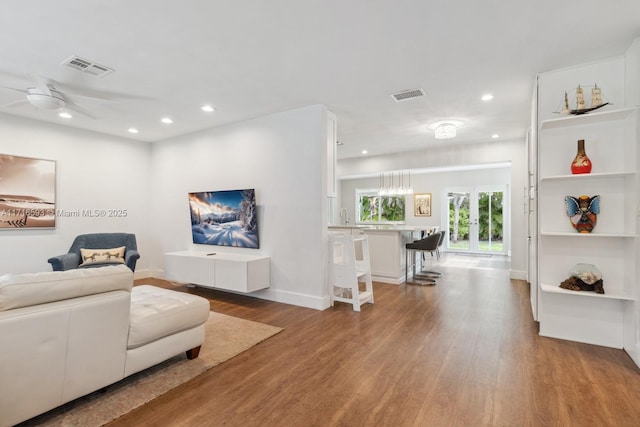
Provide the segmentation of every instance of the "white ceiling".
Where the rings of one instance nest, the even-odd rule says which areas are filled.
[[[0,86],[23,88],[33,86],[23,73],[33,73],[57,81],[64,94],[98,117],[94,120],[77,115],[64,121],[51,111],[37,110],[29,104],[11,108],[0,107],[0,111],[143,141],[153,142],[203,129],[311,104],[323,103],[338,116],[339,158],[358,157],[364,148],[372,155],[420,149],[440,144],[425,127],[439,119],[454,118],[466,122],[452,143],[487,142],[495,132],[503,139],[524,139],[527,130],[534,77],[537,73],[623,54],[640,32],[640,0],[563,0],[489,0],[485,1],[407,0],[237,0],[233,1],[211,0],[3,0],[0,4]],[[101,79],[59,65],[73,54],[115,69],[115,73]],[[389,95],[414,88],[423,88],[427,96],[397,103]],[[112,92],[112,103],[70,96],[77,93],[92,94],[96,91]],[[0,106],[22,99],[20,93],[0,88]],[[198,109],[204,102],[213,105],[217,112],[207,115]],[[486,91],[496,95],[490,103],[479,100]],[[173,117],[173,125],[159,123],[162,116]],[[126,131],[133,126],[141,131],[135,136]]]

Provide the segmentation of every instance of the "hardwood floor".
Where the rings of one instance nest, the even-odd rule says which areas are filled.
[[[212,310],[285,328],[283,332],[113,422],[109,426],[451,426],[640,426],[640,372],[624,351],[540,337],[530,312],[528,284],[509,280],[507,269],[487,267],[486,260],[449,259],[453,261],[432,266],[445,274],[434,288],[374,283],[375,305],[365,305],[361,313],[353,312],[350,305],[337,303],[333,309],[319,311],[200,288],[175,288],[210,298]],[[145,279],[145,283],[173,286],[165,281]]]

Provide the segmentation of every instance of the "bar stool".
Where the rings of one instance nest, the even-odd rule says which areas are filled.
[[[416,273],[416,266],[415,253],[418,252],[422,253],[426,252],[430,252],[433,257],[434,252],[438,256],[438,248],[441,241],[443,232],[436,232],[424,238],[405,245],[406,252],[405,273],[405,281],[407,284],[430,285],[435,285],[437,280],[434,280],[442,275],[438,272],[424,272]],[[413,258],[412,269],[413,279],[420,279],[418,282],[408,282],[408,276],[409,260],[410,252]]]

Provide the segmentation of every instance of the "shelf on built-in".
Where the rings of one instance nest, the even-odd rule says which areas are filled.
[[[611,299],[634,301],[635,300],[632,296],[620,293],[611,293],[599,294],[594,292],[584,291],[574,291],[561,288],[559,286],[541,283],[541,290],[545,292],[575,296],[598,298]],[[604,292],[607,292],[606,287]]]
[[[611,110],[591,113],[589,114],[565,116],[560,118],[545,120],[541,122],[541,129],[547,129],[558,128],[562,127],[578,125],[593,124],[603,122],[608,122],[614,120],[624,120],[637,111],[636,107],[630,108]]]
[[[541,182],[550,181],[561,181],[582,180],[608,178],[617,178],[632,177],[638,173],[634,171],[625,171],[623,172],[595,173],[566,175],[561,175],[542,177],[540,179]]]
[[[623,233],[602,233],[598,232],[586,233],[570,232],[548,231],[540,231],[540,234],[543,236],[573,237],[584,238],[602,238],[606,237],[608,238],[612,237],[623,238],[634,238],[639,236],[637,234]]]

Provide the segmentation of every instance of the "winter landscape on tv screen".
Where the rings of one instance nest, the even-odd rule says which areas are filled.
[[[255,195],[255,189],[244,189],[238,190],[199,192],[189,193],[189,198],[193,243],[200,244],[254,248],[259,248]]]

